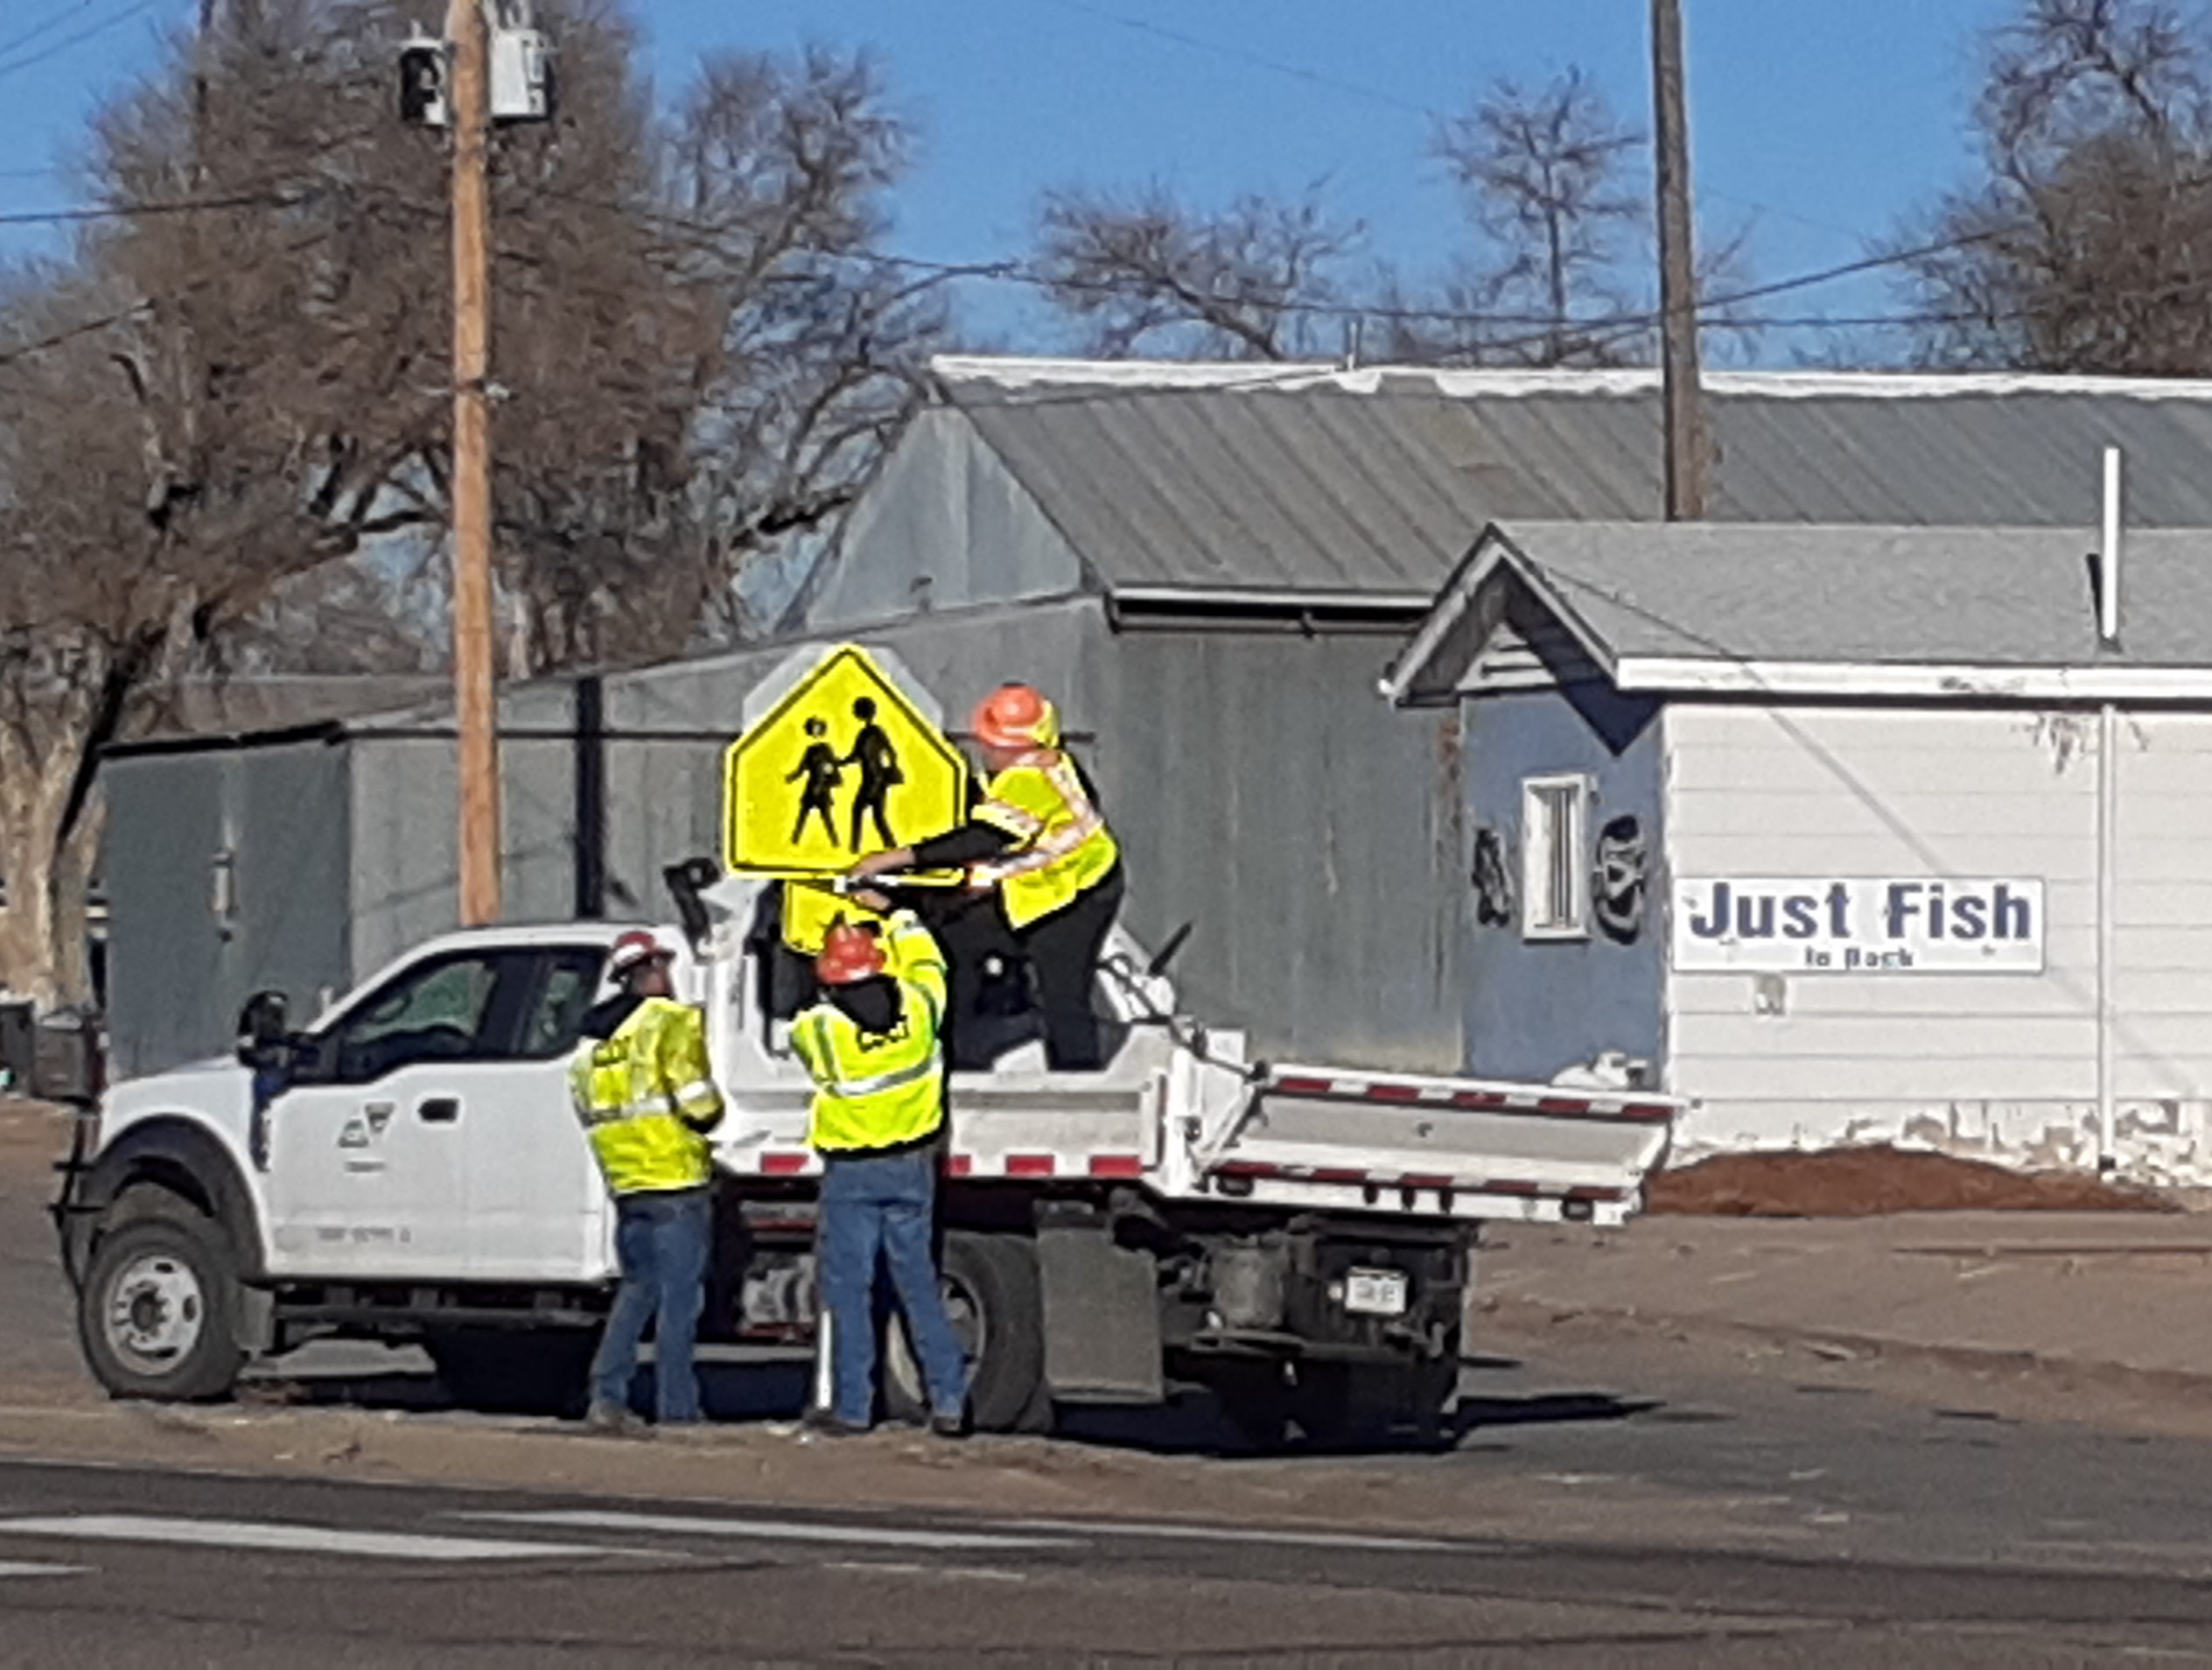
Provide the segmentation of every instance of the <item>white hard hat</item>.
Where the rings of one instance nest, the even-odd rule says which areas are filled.
[[[649,963],[672,961],[676,953],[662,944],[650,930],[637,930],[626,932],[614,943],[609,960],[608,972],[612,977],[619,979]]]

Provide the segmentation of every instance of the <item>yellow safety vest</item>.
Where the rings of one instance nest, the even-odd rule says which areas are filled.
[[[1118,859],[1118,846],[1085,789],[1071,759],[1059,749],[1037,749],[993,777],[975,817],[1015,838],[1018,845],[999,858],[971,867],[970,881],[1000,888],[1007,923],[1016,930],[1062,909],[1111,872]]]
[[[724,1103],[710,1076],[700,1010],[667,999],[648,997],[606,1040],[589,1041],[580,1047],[570,1067],[571,1098],[610,1188],[617,1195],[688,1189],[705,1185],[711,1174],[710,1150],[704,1134],[721,1120]]]
[[[793,1045],[818,1087],[812,1105],[809,1140],[816,1148],[830,1154],[891,1148],[919,1141],[938,1130],[944,1119],[944,1067],[940,1032],[947,991],[944,958],[933,936],[908,912],[891,917],[885,935],[886,972],[898,983],[900,1017],[888,1034],[867,1034],[827,1000],[808,1007],[794,1021]]]

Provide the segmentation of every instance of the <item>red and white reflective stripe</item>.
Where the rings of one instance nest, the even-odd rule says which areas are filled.
[[[1027,1180],[1049,1178],[1140,1179],[1145,1175],[1146,1164],[1139,1154],[1108,1153],[1068,1157],[1034,1152],[990,1155],[956,1153],[946,1157],[945,1175],[956,1177],[999,1177]],[[821,1163],[812,1151],[772,1150],[734,1158],[729,1162],[732,1171],[773,1176],[795,1176],[819,1172]]]
[[[1535,1181],[1505,1178],[1461,1178],[1441,1174],[1397,1173],[1322,1167],[1286,1166],[1258,1161],[1229,1161],[1213,1168],[1216,1177],[1312,1184],[1355,1186],[1369,1191],[1424,1191],[1540,1197],[1550,1194],[1566,1200],[1600,1202],[1626,1201],[1633,1191],[1614,1186],[1577,1185],[1549,1190]]]
[[[1573,1116],[1641,1122],[1671,1121],[1676,1110],[1664,1105],[1555,1093],[1533,1085],[1525,1091],[1453,1089],[1449,1084],[1422,1084],[1357,1077],[1298,1075],[1270,1081],[1263,1092],[1281,1095],[1535,1114]]]

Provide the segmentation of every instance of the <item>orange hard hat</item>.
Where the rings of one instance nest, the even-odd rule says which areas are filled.
[[[1011,682],[1003,685],[977,705],[971,725],[975,735],[990,747],[1012,750],[1057,747],[1060,737],[1058,717],[1054,704],[1030,685]]]
[[[850,985],[881,973],[886,965],[884,953],[875,937],[860,927],[839,920],[829,928],[816,963],[816,976],[824,984],[836,986]]]

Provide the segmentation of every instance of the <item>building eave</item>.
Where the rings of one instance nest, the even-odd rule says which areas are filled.
[[[1444,651],[1464,617],[1502,572],[1512,575],[1565,630],[1592,663],[1610,677],[1615,676],[1615,657],[1610,646],[1586,622],[1538,566],[1531,563],[1515,543],[1508,530],[1494,522],[1484,531],[1438,596],[1414,636],[1378,683],[1379,693],[1395,706],[1422,705],[1413,686]],[[1451,674],[1454,691],[1466,672],[1464,666]]]
[[[1863,662],[1740,661],[1693,657],[1627,656],[1612,671],[1613,681],[1623,691],[1660,694],[1922,700],[1942,702],[2212,703],[2212,667],[1886,663]]]

